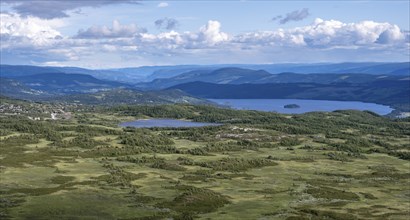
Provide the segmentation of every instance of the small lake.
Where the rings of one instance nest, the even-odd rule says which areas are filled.
[[[308,112],[321,111],[329,112],[337,110],[368,110],[376,113],[380,115],[385,115],[390,113],[393,109],[388,106],[372,103],[367,103],[355,101],[337,101],[315,100],[287,99],[209,99],[209,100],[222,105],[228,106],[235,109],[248,110],[270,111],[274,112],[290,114],[299,114]],[[285,108],[284,105],[290,105],[295,104],[299,106],[298,108]]]
[[[126,122],[119,124],[119,126],[124,127],[146,128],[161,127],[171,127],[175,128],[184,127],[197,127],[214,126],[218,126],[222,124],[215,123],[211,123],[195,122],[182,120],[168,119],[142,119],[140,120]]]

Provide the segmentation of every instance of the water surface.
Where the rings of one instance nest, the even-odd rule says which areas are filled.
[[[141,119],[143,120],[138,120],[127,122],[122,123],[118,126],[125,127],[148,128],[157,127],[176,127],[174,128],[183,127],[195,127],[214,126],[218,126],[222,124],[215,123],[211,123],[195,122],[182,120],[168,119]]]
[[[217,103],[223,105],[231,107],[235,109],[248,110],[271,111],[280,113],[293,114],[299,114],[309,112],[320,111],[329,112],[337,110],[368,110],[376,113],[380,115],[385,115],[390,113],[393,109],[388,106],[372,103],[367,103],[356,101],[337,101],[315,100],[287,99],[209,99],[209,100]],[[289,105],[294,104],[301,106],[298,108],[284,108],[285,105]]]

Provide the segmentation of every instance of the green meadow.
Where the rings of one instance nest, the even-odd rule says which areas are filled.
[[[132,220],[173,219],[337,219],[410,219],[410,121],[406,119],[388,119],[370,112],[350,111],[339,111],[328,113],[309,113],[301,115],[285,115],[265,112],[232,110],[205,106],[177,105],[156,106],[126,106],[90,108],[84,107],[73,110],[73,117],[67,120],[31,121],[24,115],[0,115],[1,141],[0,172],[0,219],[123,219]],[[191,128],[119,128],[118,123],[141,118],[164,118],[185,119],[194,121],[223,123],[223,126]]]

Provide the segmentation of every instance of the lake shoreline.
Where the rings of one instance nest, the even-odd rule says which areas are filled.
[[[152,118],[150,119],[138,119],[133,121],[125,122],[119,124],[120,127],[124,127],[145,128],[186,128],[197,127],[216,126],[220,126],[224,124],[217,123],[197,122],[181,119],[159,118]]]
[[[275,112],[285,114],[301,114],[311,112],[330,112],[338,110],[350,110],[371,111],[383,116],[390,114],[395,110],[389,106],[373,103],[369,103],[357,101],[346,101],[324,100],[295,99],[294,99],[207,99],[219,105],[239,110],[254,110],[271,112]],[[295,104],[299,106],[299,108],[285,108],[284,106],[291,104]]]

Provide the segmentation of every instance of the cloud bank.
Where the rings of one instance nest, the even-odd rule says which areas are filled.
[[[409,34],[402,31],[397,25],[386,23],[380,23],[372,21],[363,21],[356,23],[345,23],[335,20],[327,20],[327,21],[317,18],[311,25],[289,29],[281,29],[273,31],[252,32],[236,36],[234,41],[242,43],[253,44],[273,45],[304,46],[314,48],[328,48],[343,47],[347,48],[368,47],[376,47],[380,44],[391,45],[397,45],[408,46],[408,42],[404,41]]]
[[[35,17],[1,13],[1,47],[2,57],[15,57],[22,60],[30,60],[40,63],[48,63],[64,65],[76,65],[83,66],[89,63],[104,65],[108,63],[131,64],[136,65],[135,61],[147,65],[186,63],[188,59],[200,63],[224,63],[299,62],[360,61],[364,58],[381,61],[388,61],[388,59],[409,59],[410,33],[402,30],[394,24],[371,21],[362,21],[354,23],[345,23],[341,21],[316,19],[309,25],[293,28],[250,32],[235,34],[224,33],[222,24],[215,20],[210,20],[195,31],[176,31],[171,28],[167,28],[168,22],[161,21],[162,31],[157,34],[150,33],[134,24],[122,24],[115,19],[111,26],[92,26],[84,30],[79,30],[75,36],[64,36],[58,29],[65,25],[61,19],[41,19]]]
[[[111,28],[106,26],[93,26],[89,28],[86,30],[79,30],[77,35],[73,37],[75,38],[82,39],[93,39],[114,38],[129,38],[133,37],[136,33],[140,32],[144,32],[147,30],[143,29],[139,29],[136,24],[122,25],[116,20],[114,20]]]
[[[116,4],[137,4],[140,2],[137,0],[86,0],[84,1],[80,0],[76,1],[58,0],[49,0],[43,1],[31,0],[2,0],[3,3],[13,4],[12,8],[18,13],[23,16],[31,16],[46,19],[69,17],[68,12],[73,10],[78,9],[85,7],[100,7],[105,5]]]
[[[56,29],[64,25],[62,21],[52,20],[44,20],[37,18],[22,18],[21,16],[14,14],[0,13],[0,30],[1,42],[0,47],[3,48],[33,47],[39,47],[46,46],[50,45],[53,40],[62,39],[62,34]]]

